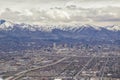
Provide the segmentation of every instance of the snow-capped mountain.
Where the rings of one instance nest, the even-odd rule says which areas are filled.
[[[89,24],[84,25],[80,25],[76,24],[72,25],[31,25],[23,23],[21,24],[15,24],[9,21],[1,20],[0,21],[0,33],[2,30],[2,34],[0,34],[1,35],[3,36],[3,32],[5,36],[9,36],[7,35],[14,37],[28,37],[36,39],[49,39],[47,40],[52,39],[66,39],[70,38],[68,39],[84,40],[90,40],[88,41],[93,40],[120,40],[120,26],[109,26],[103,27],[92,25],[87,25]]]
[[[57,43],[68,43],[72,44],[80,42],[80,43],[89,44],[111,44],[115,43],[116,44],[120,44],[120,26],[109,26],[103,27],[92,25],[80,25],[76,24],[72,25],[32,25],[21,23],[23,24],[16,24],[8,21],[2,20],[0,20],[0,49],[3,48],[4,50],[4,46],[8,47],[11,49],[16,49],[18,47],[23,49],[24,48],[23,45],[26,46],[31,43],[39,46],[40,45],[44,45],[44,44],[48,45],[48,44],[56,42]]]
[[[115,25],[111,26],[104,26],[104,27],[92,25],[87,25],[89,24],[83,25],[76,24],[70,25],[31,25],[23,23],[19,24],[16,24],[9,21],[4,20],[0,20],[0,31],[1,29],[4,30],[11,30],[16,27],[23,29],[27,29],[33,31],[39,30],[40,31],[47,31],[45,32],[49,31],[48,32],[53,30],[54,29],[59,29],[65,31],[74,31],[72,32],[76,31],[80,30],[78,31],[82,30],[81,31],[89,28],[97,30],[102,30],[100,29],[104,28],[108,30],[115,31],[120,31],[120,26]]]
[[[0,29],[5,30],[11,30],[13,28],[14,24],[15,23],[9,22],[11,21],[0,20]]]
[[[116,31],[120,31],[120,26],[114,25],[112,26],[105,27],[109,30]]]

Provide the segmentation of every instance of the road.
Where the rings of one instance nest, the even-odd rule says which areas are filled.
[[[57,64],[69,58],[70,57],[65,57],[53,63],[42,66],[35,68],[23,71],[18,73],[13,76],[7,78],[4,80],[17,80],[26,74],[26,73],[36,70],[50,66]]]
[[[77,80],[77,78],[79,75],[90,63],[96,56],[96,55],[92,57],[84,66],[73,78],[76,80]]]
[[[108,62],[109,62],[109,58],[108,57],[104,65],[101,69],[100,72],[101,74],[99,80],[103,80],[105,79],[103,79],[104,75],[105,68]]]

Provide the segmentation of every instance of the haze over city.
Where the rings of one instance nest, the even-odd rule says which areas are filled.
[[[0,80],[120,80],[120,0],[0,0]]]

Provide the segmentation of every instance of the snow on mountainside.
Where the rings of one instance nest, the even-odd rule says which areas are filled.
[[[9,21],[1,20],[0,21],[0,30],[12,30],[14,25],[15,25],[15,24]]]
[[[120,44],[120,26],[105,26],[107,27],[101,26],[103,27],[92,25],[87,25],[89,24],[83,25],[78,24],[68,25],[31,25],[23,23],[19,24],[16,24],[8,21],[2,20],[0,20],[0,44],[9,46],[11,44],[10,48],[15,46],[14,43],[16,44],[20,43],[20,45],[22,45],[21,43],[35,42],[37,44],[45,44],[57,42],[58,43],[70,43],[70,44],[78,42],[94,44],[104,44],[102,43],[108,44],[108,43],[110,44],[114,42],[116,44]]]
[[[31,31],[37,31],[35,30],[50,32],[54,29],[57,29],[65,31],[72,31],[73,32],[78,30],[81,31],[86,29],[90,29],[101,30],[103,28],[108,29],[106,30],[116,31],[120,31],[120,26],[115,25],[113,26],[107,26],[103,27],[92,25],[87,25],[89,24],[83,25],[76,24],[70,25],[31,25],[23,23],[21,24],[16,24],[9,21],[1,20],[0,21],[0,30],[11,30],[15,27],[18,27],[22,29],[27,29]]]
[[[13,28],[14,24],[15,23],[9,22],[11,21],[0,20],[0,29],[5,30],[11,30]]]
[[[112,26],[108,26],[107,29],[109,30],[116,31],[120,31],[120,26],[114,25]]]

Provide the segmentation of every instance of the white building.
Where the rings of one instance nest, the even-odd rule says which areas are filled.
[[[57,78],[53,79],[56,80],[61,80],[63,79]]]

